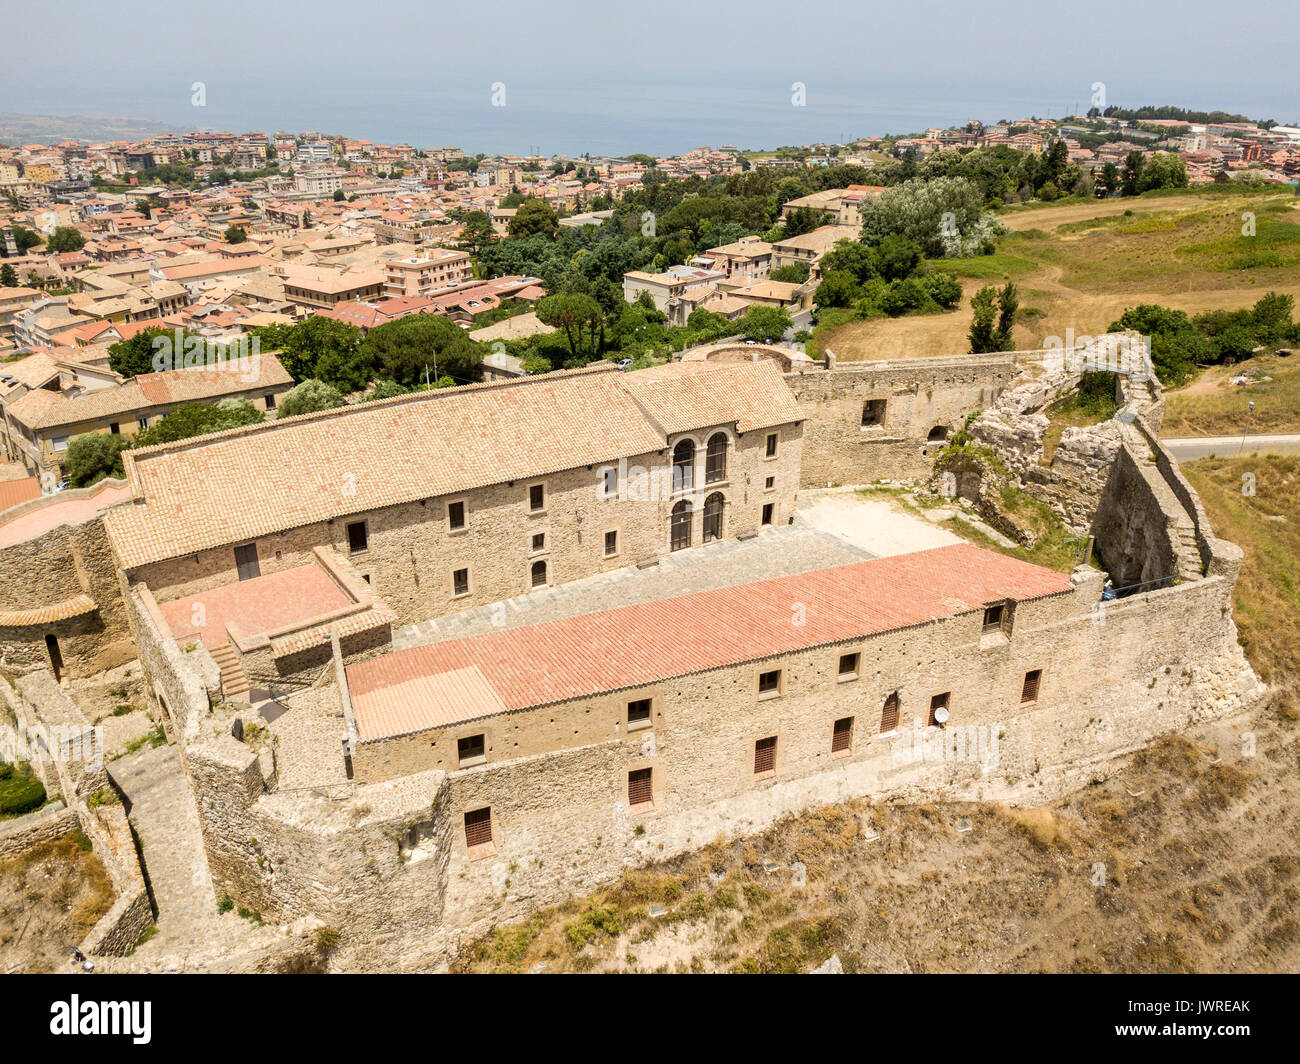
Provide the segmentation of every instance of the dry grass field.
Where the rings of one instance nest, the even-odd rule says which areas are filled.
[[[1009,229],[994,255],[942,263],[963,282],[964,298],[955,310],[941,314],[852,322],[819,339],[842,360],[851,360],[948,355],[969,351],[970,297],[980,286],[1014,280],[1021,290],[1022,314],[1014,336],[1019,349],[1041,348],[1047,336],[1088,335],[1102,332],[1128,307],[1143,303],[1158,303],[1191,313],[1248,306],[1270,289],[1300,297],[1300,201],[1290,193],[1237,191],[1158,195],[1060,207],[1045,206],[1006,213],[1002,219]],[[1243,214],[1255,214],[1256,236],[1242,236]]]

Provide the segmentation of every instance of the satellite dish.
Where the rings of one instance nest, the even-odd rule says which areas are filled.
[[[949,718],[948,708],[941,707],[936,709],[933,715],[936,722],[940,725],[944,725]]]

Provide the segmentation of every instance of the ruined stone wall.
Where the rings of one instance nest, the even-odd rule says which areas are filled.
[[[833,368],[804,369],[785,376],[805,416],[801,485],[815,487],[927,476],[935,449],[944,445],[927,439],[936,427],[949,435],[959,430],[968,414],[989,406],[1016,375],[1017,357],[1015,353],[833,364]],[[878,424],[863,425],[864,403],[881,400],[885,408]]]
[[[531,566],[546,561],[548,583],[562,583],[667,554],[670,549],[670,513],[680,496],[671,493],[671,446],[686,435],[696,443],[695,491],[684,496],[694,502],[692,544],[702,543],[704,499],[719,491],[725,498],[723,534],[727,539],[759,530],[764,503],[774,504],[773,523],[786,523],[793,514],[801,457],[801,429],[797,424],[770,430],[756,430],[731,438],[725,481],[705,484],[705,447],[714,430],[674,435],[666,452],[632,457],[620,481],[627,497],[602,498],[599,468],[579,469],[396,507],[294,529],[257,539],[260,571],[265,574],[312,562],[312,549],[328,545],[348,560],[405,624],[515,597],[532,590]],[[233,549],[228,546],[138,568],[128,575],[149,585],[160,602],[208,590],[237,580]],[[663,471],[668,490],[660,495],[641,495],[629,471],[653,467]],[[369,539],[365,552],[349,553],[347,524],[365,519]],[[448,528],[448,503],[462,499],[467,503],[467,525],[458,531]],[[540,513],[529,510],[529,486],[544,483],[546,504]],[[452,573],[461,568],[469,569],[469,593],[455,596]],[[618,532],[618,550],[612,557],[604,553],[604,533]],[[779,434],[776,457],[765,457],[767,433]],[[534,550],[531,538],[544,535],[543,548]]]
[[[52,634],[57,638],[64,669],[71,676],[89,676],[133,659],[134,653],[111,550],[101,521],[96,518],[78,525],[62,525],[32,539],[0,548],[0,614],[13,614],[45,609],[87,595],[96,608],[61,620],[46,620],[25,624],[0,624],[0,665],[14,673],[52,666],[45,637]]]

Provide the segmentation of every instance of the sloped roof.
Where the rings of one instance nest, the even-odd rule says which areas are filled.
[[[1022,601],[1068,592],[1073,588],[1069,576],[964,543],[646,603],[399,651],[349,667],[347,675],[361,741],[373,741],[510,711],[642,685],[809,648],[848,641],[983,609],[986,604],[1008,599]],[[791,602],[805,604],[804,626],[790,624]]]
[[[735,422],[740,430],[800,421],[803,415],[774,365],[678,365],[630,374],[604,363],[578,370],[414,394],[281,420],[125,453],[126,474],[137,503],[106,516],[106,525],[126,568],[342,516],[659,451],[666,445],[666,433]]]

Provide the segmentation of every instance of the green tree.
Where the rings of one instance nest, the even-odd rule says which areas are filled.
[[[109,346],[108,351],[111,370],[126,378],[140,374],[184,368],[187,346],[193,355],[195,349],[191,341],[197,340],[202,346],[203,357],[207,356],[208,342],[205,338],[197,337],[181,329],[153,326]]]
[[[1177,155],[1163,152],[1155,154],[1148,159],[1141,173],[1138,190],[1143,191],[1167,188],[1184,188],[1188,186],[1188,178],[1184,161]]]
[[[1015,349],[1013,333],[1019,307],[1018,290],[1014,282],[1008,281],[998,294],[998,316],[996,332],[1001,351],[1010,351]]]
[[[334,202],[342,202],[346,200],[346,195],[341,188],[334,190],[333,196]]]
[[[823,273],[821,281],[816,290],[815,299],[819,307],[847,307],[853,304],[860,294],[857,280],[853,274],[846,270],[832,270]]]
[[[576,292],[567,292],[544,297],[538,301],[536,311],[538,320],[563,332],[568,344],[571,357],[575,362],[584,364],[599,357],[603,333],[604,312],[600,304],[591,296]]]
[[[132,447],[142,447],[181,440],[263,421],[265,415],[246,398],[224,399],[212,404],[185,404],[169,412],[155,424],[137,434],[132,442]]]
[[[490,217],[482,210],[469,211],[463,218],[459,244],[462,250],[468,251],[477,259],[483,247],[493,242],[497,238]]]
[[[239,244],[247,241],[247,235],[244,229],[236,225],[230,225],[224,232],[224,238],[226,243],[231,244]]]
[[[922,287],[930,299],[945,309],[950,309],[956,306],[960,301],[962,293],[961,284],[950,274],[942,270],[936,270],[935,272],[921,276],[919,280]]]
[[[343,396],[334,388],[318,380],[308,379],[295,386],[279,400],[277,418],[282,419],[303,414],[345,406]]]
[[[38,232],[16,224],[12,230],[19,254],[25,254],[28,250],[41,244],[43,239]]]
[[[12,265],[8,263],[4,263],[0,268],[0,287],[18,287],[18,276]]]
[[[483,348],[447,317],[431,314],[416,314],[384,324],[370,331],[362,343],[360,353],[363,361],[373,368],[373,375],[379,379],[388,379],[408,388],[422,386],[428,378],[429,382],[449,375],[460,384],[480,379]]]
[[[283,365],[296,382],[316,378],[349,392],[363,388],[371,377],[371,366],[360,354],[362,335],[359,328],[332,318],[314,315],[301,322],[288,326],[276,325],[259,328],[255,333],[262,350],[275,352]]]
[[[554,238],[558,229],[558,220],[554,210],[545,200],[529,197],[520,204],[515,215],[509,222],[508,231],[511,237],[522,238],[538,233]]]
[[[770,280],[786,283],[802,284],[807,281],[810,275],[810,264],[806,262],[797,262],[771,270],[769,276]]]
[[[968,334],[971,345],[971,352],[977,354],[999,351],[996,324],[996,289],[992,286],[982,286],[971,299],[972,312],[972,321]]]
[[[130,441],[122,435],[109,433],[90,433],[74,437],[69,443],[63,459],[63,467],[72,488],[86,487],[108,477],[122,477],[123,473],[122,451],[130,445]]]
[[[789,313],[783,308],[756,305],[750,307],[736,322],[738,332],[749,340],[765,343],[771,343],[780,339],[786,331],[792,328],[792,322]]]
[[[79,230],[70,226],[58,226],[48,240],[46,247],[47,252],[51,254],[81,251],[85,244],[85,239]]]
[[[1121,190],[1123,195],[1128,196],[1137,195],[1141,190],[1142,175],[1145,165],[1145,157],[1141,151],[1133,150],[1127,154],[1121,176]]]

